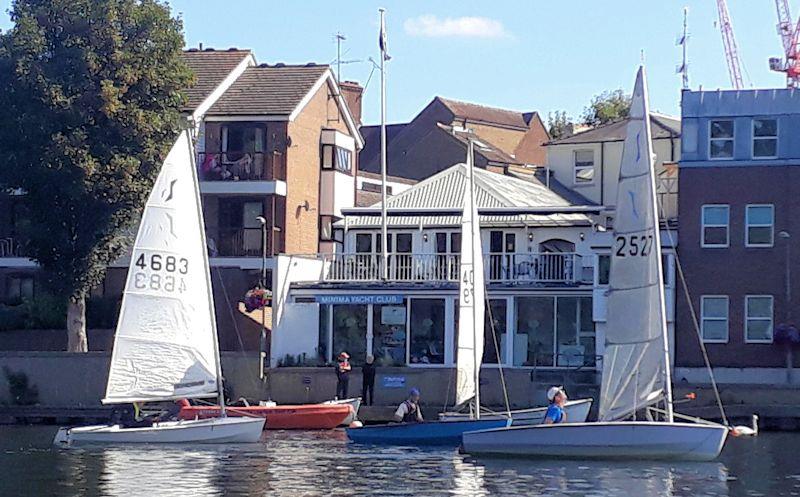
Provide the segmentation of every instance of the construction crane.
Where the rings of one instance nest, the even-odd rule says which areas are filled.
[[[730,79],[733,87],[738,90],[743,88],[742,67],[738,52],[738,48],[735,39],[726,2],[725,0],[717,0],[717,4],[719,19],[719,25],[722,37]]]
[[[792,21],[789,7],[788,0],[776,0],[776,4],[778,19],[777,31],[781,38],[784,51],[784,58],[775,57],[769,58],[769,65],[771,70],[786,73],[787,81],[787,87],[794,88],[800,86],[800,48],[798,39],[800,36],[800,20],[796,26]]]

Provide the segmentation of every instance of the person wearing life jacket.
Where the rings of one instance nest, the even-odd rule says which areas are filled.
[[[548,400],[550,403],[546,412],[544,420],[544,424],[557,424],[567,422],[567,414],[564,409],[567,399],[567,395],[562,386],[553,386],[548,390],[547,395]]]
[[[343,351],[339,355],[335,369],[337,377],[336,398],[339,399],[344,399],[348,398],[349,376],[352,368],[349,362],[350,355]]]
[[[411,423],[423,422],[424,421],[419,404],[421,394],[417,388],[412,388],[407,399],[399,405],[394,415],[394,421],[398,422]]]

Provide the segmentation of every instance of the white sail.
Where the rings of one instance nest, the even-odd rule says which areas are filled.
[[[640,68],[635,84],[623,152],[619,179],[609,281],[608,306],[599,419],[603,421],[621,419],[629,416],[636,410],[660,401],[669,394],[669,366],[665,359],[665,344],[666,328],[661,254],[655,193],[655,184],[648,103],[644,69]]]
[[[162,400],[187,397],[207,397],[217,394],[217,345],[204,232],[191,139],[187,130],[181,134],[166,158],[145,207],[132,253],[116,334],[104,403]]]
[[[464,193],[464,205],[461,230],[462,237],[460,264],[458,344],[456,394],[456,405],[460,405],[478,395],[476,382],[483,354],[485,292],[483,258],[480,235],[480,229],[474,190],[472,142],[469,142]]]

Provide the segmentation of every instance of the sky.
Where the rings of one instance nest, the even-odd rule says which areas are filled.
[[[367,84],[363,106],[364,123],[379,122],[379,73],[368,59],[378,60],[378,7],[385,7],[390,60],[387,64],[387,122],[407,122],[436,95],[521,111],[537,111],[545,118],[550,112],[562,110],[577,118],[596,93],[620,88],[630,94],[638,64],[644,58],[648,74],[652,110],[678,115],[681,83],[676,67],[681,63],[681,50],[675,43],[682,30],[684,5],[689,8],[689,73],[691,89],[731,88],[717,20],[716,3],[710,0],[583,0],[559,1],[527,0],[386,0],[380,3],[362,0],[329,1],[315,0],[172,0],[169,5],[183,18],[187,45],[220,48],[236,47],[253,49],[259,63],[333,63],[336,58],[336,32],[347,37],[342,46],[342,79]],[[729,0],[729,10],[748,87],[779,88],[786,84],[782,74],[769,71],[768,57],[783,55],[776,29],[776,8],[772,0]],[[0,30],[11,26],[7,12],[12,0],[0,0]],[[796,13],[800,12],[800,0],[789,0]]]

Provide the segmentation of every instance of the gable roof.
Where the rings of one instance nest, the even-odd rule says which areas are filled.
[[[479,208],[486,207],[568,207],[574,204],[537,182],[525,180],[475,168],[476,201]],[[456,209],[463,206],[463,196],[466,180],[466,164],[457,164],[438,173],[402,192],[387,199],[387,208],[392,209],[424,208],[439,209]],[[532,214],[505,216],[501,215],[480,215],[480,222],[483,227],[520,225],[527,226],[558,226],[591,225],[591,219],[584,214],[574,213],[559,213],[546,215]],[[391,216],[388,223],[393,226],[458,226],[461,222],[461,216],[455,215]],[[377,227],[382,223],[379,216],[346,216],[344,222],[348,228],[361,227]],[[372,207],[379,208],[381,203],[376,203]]]
[[[233,48],[228,50],[217,50],[209,48],[204,50],[190,49],[183,52],[182,59],[192,70],[196,77],[195,84],[191,87],[184,90],[188,100],[183,110],[192,111],[206,99],[245,58],[252,57],[252,52],[246,49],[242,50]]]
[[[627,124],[630,119],[626,118],[580,132],[565,138],[550,141],[545,145],[577,144],[620,141],[624,141],[626,134]],[[650,112],[650,119],[653,139],[675,138],[680,137],[680,119],[664,115]]]
[[[493,163],[508,164],[521,164],[523,162],[508,154],[479,135],[473,132],[471,137],[474,144],[474,152],[479,155],[483,156],[486,160]],[[457,133],[453,133],[453,127],[438,123],[437,126],[464,146],[465,154],[467,149],[470,137],[463,132]]]
[[[527,129],[533,113],[526,113],[454,100],[437,96],[436,98],[446,107],[451,111],[456,118],[464,119],[474,122],[480,122],[505,126],[523,129]]]
[[[261,65],[248,68],[214,104],[206,115],[227,116],[260,115],[273,115],[290,116],[321,78],[329,69],[328,65],[309,64],[305,65]]]

